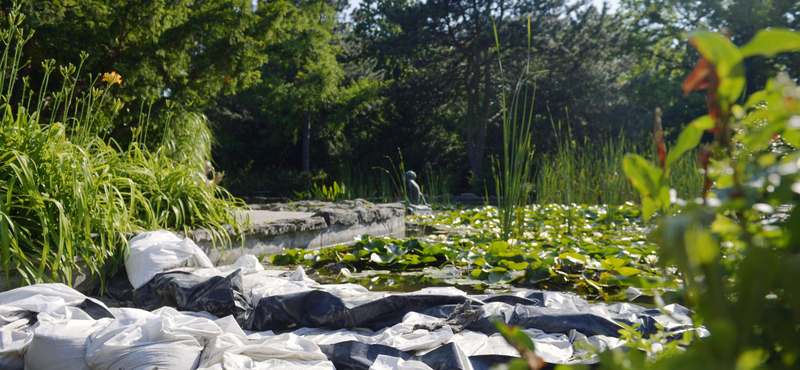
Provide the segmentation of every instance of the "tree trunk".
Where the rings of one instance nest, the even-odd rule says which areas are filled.
[[[490,68],[491,59],[488,51],[483,51],[476,54],[475,59],[469,59],[472,65],[468,67],[468,71],[466,87],[467,99],[467,147],[470,169],[475,180],[483,180],[483,168],[488,120],[491,89]],[[483,96],[481,96],[481,79],[484,79]]]
[[[302,172],[310,172],[310,150],[311,128],[311,120],[310,113],[306,112],[303,119],[302,147]]]

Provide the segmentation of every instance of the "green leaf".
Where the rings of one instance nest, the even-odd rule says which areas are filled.
[[[376,253],[372,253],[370,256],[370,261],[376,263],[382,264],[383,263],[389,263],[393,261],[397,256],[397,255],[393,253],[388,252],[386,253],[382,253],[380,254]]]
[[[740,51],[744,57],[759,55],[771,57],[778,53],[800,50],[800,32],[793,31],[786,29],[776,28],[768,30],[761,30],[745,45],[740,48]]]
[[[586,256],[581,254],[569,252],[565,253],[559,254],[559,258],[563,260],[567,260],[570,261],[574,263],[586,264],[588,260]]]
[[[702,31],[691,34],[691,39],[698,52],[713,64],[720,81],[717,91],[720,98],[729,105],[738,99],[745,85],[745,69],[742,62],[743,58],[742,54],[730,40],[723,36],[717,33],[706,31]]]
[[[272,264],[281,266],[284,265],[295,264],[295,259],[292,255],[286,254],[282,254],[278,255],[274,255],[270,257]]]
[[[524,359],[518,358],[513,358],[508,364],[508,370],[530,370],[530,368],[528,364]]]
[[[670,204],[669,188],[663,170],[653,166],[646,160],[640,156],[635,154],[627,154],[623,160],[623,170],[634,186],[642,194],[643,217],[648,220],[658,209],[666,209]]]
[[[666,162],[666,167],[669,168],[688,151],[692,150],[699,144],[704,131],[713,128],[715,124],[710,115],[705,115],[691,122],[681,133],[676,144],[669,153]]]
[[[631,267],[620,267],[615,269],[615,272],[625,277],[637,275],[642,272],[639,269]]]
[[[614,256],[604,259],[601,264],[608,270],[610,270],[628,265],[630,262],[630,260],[626,258],[621,258],[613,257]]]
[[[494,271],[490,273],[489,274],[487,278],[488,283],[493,284],[508,280],[510,279],[510,276],[508,272],[504,271]]]
[[[623,160],[623,169],[627,176],[631,181],[635,188],[643,195],[654,195],[658,193],[658,189],[660,185],[663,174],[662,170],[651,165],[647,160],[640,156],[635,154],[627,154]]]
[[[693,239],[693,243],[688,246],[689,252],[693,259],[693,260],[702,264],[707,264],[713,262],[714,260],[720,253],[718,245],[709,231],[704,230],[697,232],[688,232],[686,238],[689,239]],[[699,230],[693,229],[691,231],[697,231]]]
[[[479,280],[485,280],[488,278],[489,274],[488,272],[484,272],[483,270],[479,269],[473,269],[470,274],[470,278],[472,279]]]
[[[507,260],[500,260],[499,265],[506,268],[510,270],[518,271],[525,270],[528,266],[528,262],[515,262]]]
[[[497,319],[493,319],[496,327],[500,333],[506,340],[510,344],[519,351],[526,350],[531,351],[535,351],[534,343],[530,337],[518,327],[514,326],[514,327],[509,326]]]
[[[507,242],[503,241],[494,241],[496,242],[492,242],[489,246],[489,254],[493,256],[497,256],[507,250],[509,246]]]

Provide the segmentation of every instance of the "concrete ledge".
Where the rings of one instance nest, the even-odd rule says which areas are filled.
[[[226,246],[224,255],[220,246],[214,247],[208,234],[203,230],[196,230],[191,237],[208,255],[212,262],[219,265],[232,264],[241,254],[270,255],[281,253],[285,249],[293,249],[300,248],[313,250],[343,244],[347,245],[355,242],[357,237],[366,234],[374,236],[401,237],[405,236],[405,207],[400,203],[375,204],[360,199],[336,203],[310,201],[250,206],[251,210],[239,217],[249,217],[252,225],[245,235],[244,249],[239,241]]]

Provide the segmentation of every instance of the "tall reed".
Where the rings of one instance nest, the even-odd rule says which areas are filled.
[[[493,161],[493,170],[498,198],[501,228],[503,237],[507,239],[517,234],[521,234],[524,227],[524,208],[527,203],[529,194],[531,190],[530,185],[532,179],[533,147],[530,128],[533,118],[533,103],[532,98],[535,94],[535,87],[529,92],[529,78],[532,74],[529,62],[519,78],[509,104],[507,106],[505,86],[501,95],[502,108],[503,150],[502,157]],[[495,25],[495,35],[501,79],[505,80],[500,53],[500,45]],[[528,19],[528,54],[531,49],[531,32],[530,19]]]
[[[575,139],[570,128],[555,124],[553,128],[556,134],[556,146],[552,151],[538,156],[536,163],[535,187],[537,203],[580,204],[601,204],[618,205],[628,202],[638,203],[640,199],[638,193],[624,175],[622,168],[622,162],[626,153],[636,153],[645,157],[655,158],[655,148],[648,143],[639,144],[626,139],[622,132],[617,136],[599,140]],[[670,184],[682,199],[693,199],[698,196],[703,184],[695,156],[683,156],[671,170]]]

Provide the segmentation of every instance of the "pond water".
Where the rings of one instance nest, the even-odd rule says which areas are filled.
[[[431,215],[407,216],[407,233],[404,239],[376,238],[365,235],[352,246],[339,246],[315,251],[287,250],[284,254],[271,257],[272,267],[305,265],[310,277],[322,283],[355,283],[375,291],[409,292],[428,287],[454,286],[468,293],[500,293],[522,288],[571,292],[591,301],[626,302],[652,306],[658,294],[668,304],[676,299],[674,292],[681,283],[673,268],[659,265],[655,245],[646,239],[650,226],[641,221],[638,207],[628,204],[617,206],[559,205],[529,206],[520,215],[525,227],[508,240],[501,238],[499,211],[494,207],[439,209]]]

